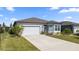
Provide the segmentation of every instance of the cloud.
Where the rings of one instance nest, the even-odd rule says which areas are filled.
[[[0,13],[0,17],[3,17],[2,13],[1,15]]]
[[[12,7],[6,7],[7,10],[12,12],[16,10]]]
[[[63,13],[70,12],[79,12],[79,8],[71,8],[67,9],[63,9],[59,11],[59,13]]]
[[[45,17],[47,17],[47,15],[42,16]]]
[[[50,10],[58,10],[60,8],[58,7],[51,7]]]
[[[9,19],[12,21],[15,21],[19,19],[13,17],[14,18]]]
[[[69,16],[65,18],[69,19],[73,19],[72,18],[71,16]]]
[[[74,19],[70,16],[68,16],[64,18],[64,21],[72,21]]]

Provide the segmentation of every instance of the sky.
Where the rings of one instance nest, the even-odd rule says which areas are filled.
[[[49,21],[52,20],[60,22],[63,21],[70,21],[79,23],[79,8],[77,7],[0,7],[0,24],[4,23],[3,22],[8,26],[12,23],[14,23],[14,21],[21,20],[21,19],[25,19],[33,17],[35,17],[47,20]]]

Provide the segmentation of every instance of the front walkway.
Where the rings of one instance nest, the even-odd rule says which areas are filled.
[[[23,37],[27,38],[28,42],[29,41],[38,48],[43,51],[79,51],[79,44],[74,43],[62,40],[50,37],[49,37],[45,35],[28,35]]]

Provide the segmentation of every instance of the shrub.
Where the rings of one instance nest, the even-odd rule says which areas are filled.
[[[5,31],[8,32],[10,28],[11,27],[5,27]]]
[[[53,35],[53,33],[47,33],[47,35]]]
[[[48,35],[50,33],[46,32],[43,32],[42,30],[41,34],[45,34]]]
[[[62,33],[58,32],[55,34],[59,35]]]
[[[55,32],[57,33],[53,33],[53,35],[60,35],[62,33],[59,32]]]
[[[44,32],[44,34],[48,35],[48,32]]]
[[[11,28],[9,32],[11,33],[9,34],[13,34],[20,35],[21,32],[23,28],[21,25],[15,25],[15,26]]]
[[[0,27],[0,31],[1,33],[8,32],[9,28],[9,27],[6,26],[4,22],[2,25],[2,27]]]
[[[76,32],[79,32],[79,30],[76,30]]]
[[[44,34],[43,30],[41,33],[42,34]]]
[[[64,29],[62,32],[62,34],[72,34],[72,31],[69,29]]]

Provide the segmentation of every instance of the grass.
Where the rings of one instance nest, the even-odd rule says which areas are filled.
[[[0,42],[0,50],[5,51],[39,51],[39,49],[37,48],[24,38],[23,37],[19,37],[14,35],[14,36],[7,33],[2,33],[4,34],[0,34],[1,37]]]
[[[62,35],[50,35],[53,37],[57,38],[68,41],[72,42],[77,43],[79,44],[79,36],[73,35],[64,35],[60,34]]]

